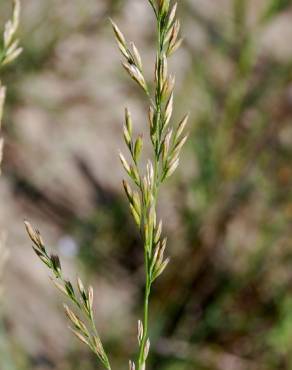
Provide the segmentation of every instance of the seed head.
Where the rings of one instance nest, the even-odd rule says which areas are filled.
[[[139,68],[141,71],[143,67],[142,63],[142,59],[140,54],[137,48],[133,42],[132,41],[131,45],[134,57],[136,64]]]
[[[166,127],[169,123],[172,116],[173,110],[173,95],[172,93],[166,105],[165,114],[164,127]]]

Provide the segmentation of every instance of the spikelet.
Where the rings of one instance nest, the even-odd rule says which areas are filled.
[[[11,20],[6,22],[3,37],[3,45],[2,56],[0,62],[0,67],[8,64],[15,60],[21,53],[23,49],[19,45],[19,41],[16,37],[19,25],[20,11],[20,0],[14,0],[13,5],[14,5],[13,10],[13,15]]]

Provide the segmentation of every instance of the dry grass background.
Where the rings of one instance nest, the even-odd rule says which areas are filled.
[[[24,51],[21,61],[6,71],[5,81],[10,87],[5,118],[5,149],[3,175],[0,182],[0,226],[7,231],[10,258],[5,278],[4,316],[10,353],[18,369],[77,369],[82,360],[84,370],[93,368],[83,350],[68,334],[58,298],[53,288],[48,284],[46,270],[40,267],[31,250],[23,226],[23,219],[29,217],[42,231],[50,245],[54,245],[65,261],[65,268],[72,277],[77,268],[89,276],[96,292],[96,309],[100,331],[107,342],[114,346],[124,338],[117,354],[130,352],[135,336],[135,306],[139,294],[135,284],[141,280],[139,270],[132,276],[112,256],[113,244],[120,249],[119,240],[107,235],[100,254],[105,266],[98,266],[95,274],[88,271],[76,256],[79,250],[78,234],[72,233],[73,226],[89,218],[104,200],[100,194],[120,194],[122,173],[118,157],[118,149],[123,147],[121,131],[121,114],[125,103],[130,107],[142,132],[145,124],[143,100],[120,71],[119,59],[107,17],[113,15],[130,40],[135,40],[143,53],[146,68],[152,66],[153,52],[153,21],[146,2],[139,0],[115,1],[100,1],[88,0],[62,1],[24,0],[20,35]],[[181,8],[182,26],[186,41],[182,51],[172,62],[172,68],[178,76],[178,115],[183,107],[189,106],[194,119],[200,114],[205,98],[189,76],[192,58],[189,48],[200,52],[209,48],[207,34],[194,19],[190,10],[198,11],[208,20],[222,22],[227,33],[230,16],[230,0],[185,0]],[[257,40],[259,50],[281,62],[291,61],[292,10],[277,17]],[[236,246],[230,265],[235,271],[243,270],[247,259],[238,252],[240,244],[248,238],[251,249],[258,233],[253,227],[262,210],[261,205],[249,204],[229,227],[229,241]],[[160,210],[166,219],[171,235],[181,238],[182,232],[177,210],[176,182],[163,197]],[[217,351],[207,347],[201,354],[212,369],[253,369],[255,365],[227,354],[217,357]],[[228,84],[233,67],[211,50],[206,61],[219,85]],[[182,169],[177,177],[187,179],[197,172],[195,163],[185,154],[182,160]],[[252,1],[249,17],[250,27],[254,27],[256,16],[266,4],[265,0]],[[291,128],[287,123],[281,134],[282,141],[289,147],[292,141]],[[9,9],[9,0],[0,3],[0,19],[5,20]],[[280,269],[269,278],[285,279],[292,272]],[[291,85],[285,92],[285,99],[290,110],[292,105]],[[172,250],[175,259],[181,250],[173,245]],[[8,361],[7,369],[14,370],[14,365]],[[176,346],[185,352],[183,342]],[[75,360],[74,364],[67,361],[70,356]],[[291,214],[291,203],[285,211]],[[290,176],[289,167],[283,176]]]

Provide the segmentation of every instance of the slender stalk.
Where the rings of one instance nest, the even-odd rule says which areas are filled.
[[[138,369],[142,369],[142,368],[144,361],[144,350],[146,342],[148,335],[148,327],[149,307],[149,300],[151,287],[151,283],[149,281],[148,259],[148,258],[145,252],[145,268],[146,284],[144,294],[144,310],[143,329],[144,327],[143,337],[140,345],[138,357]]]

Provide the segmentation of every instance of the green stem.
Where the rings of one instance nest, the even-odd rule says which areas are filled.
[[[144,350],[147,339],[148,334],[148,330],[149,308],[149,299],[151,287],[151,281],[149,278],[149,261],[146,249],[145,247],[145,266],[146,282],[144,298],[144,309],[143,328],[144,328],[142,341],[141,342],[139,350],[138,363],[138,370],[142,370],[142,367],[144,363]]]

